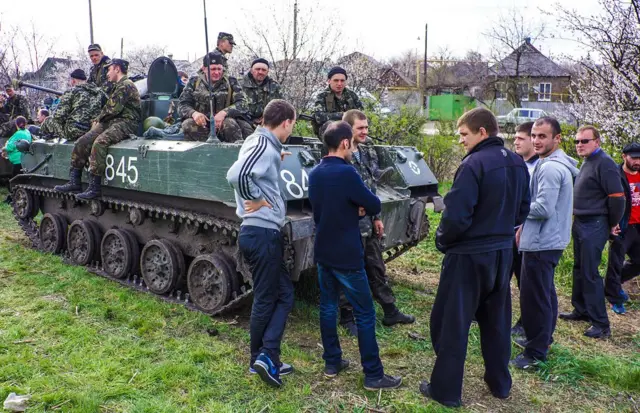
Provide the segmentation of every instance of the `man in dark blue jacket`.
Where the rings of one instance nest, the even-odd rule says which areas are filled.
[[[309,175],[309,197],[312,207],[316,229],[314,248],[314,257],[317,264],[320,289],[320,324],[325,364],[325,376],[333,377],[349,366],[349,360],[343,360],[337,330],[337,312],[341,288],[355,313],[361,362],[365,376],[364,387],[369,390],[390,389],[399,387],[402,381],[400,377],[384,375],[375,333],[376,315],[364,265],[364,250],[359,227],[359,219],[366,215],[373,216],[381,212],[381,201],[368,189],[350,162],[352,154],[352,128],[346,121],[330,123],[322,137],[329,153]]]
[[[496,136],[498,132],[497,121],[491,112],[483,108],[476,108],[464,114],[458,121],[460,141],[468,152],[456,172],[453,185],[444,200],[445,208],[436,235],[436,247],[445,254],[438,289],[430,320],[432,341],[436,357],[430,383],[423,381],[420,386],[420,393],[450,407],[460,406],[465,358],[470,324],[475,315],[480,328],[482,352],[485,364],[485,381],[494,397],[508,398],[512,382],[508,368],[511,347],[510,336],[511,306],[510,283],[510,271],[513,257],[514,227],[522,224],[528,215],[530,199],[527,167],[521,158],[505,148],[502,139]]]

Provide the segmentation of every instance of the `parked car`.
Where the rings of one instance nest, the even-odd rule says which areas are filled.
[[[516,126],[522,123],[534,121],[543,116],[548,116],[548,113],[541,109],[523,108],[515,108],[506,115],[501,116],[497,116],[498,125],[503,132],[514,132]]]

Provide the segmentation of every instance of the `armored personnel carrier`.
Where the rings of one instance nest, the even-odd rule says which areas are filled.
[[[212,315],[235,308],[252,297],[252,277],[238,253],[239,220],[235,214],[234,192],[226,180],[226,172],[237,158],[241,143],[212,144],[174,140],[157,140],[138,137],[123,141],[109,148],[101,200],[77,201],[74,196],[55,191],[53,186],[66,182],[73,143],[35,141],[23,158],[25,173],[11,180],[14,215],[34,246],[45,252],[64,255],[71,263],[88,267],[90,271],[136,289],[153,293],[165,300],[179,303]],[[386,261],[393,260],[428,235],[429,225],[425,210],[428,203],[434,203],[436,211],[443,208],[437,181],[419,152],[413,147],[375,146],[382,168],[391,167],[394,171],[379,182],[378,193],[383,205],[382,216],[386,231],[384,245]],[[319,139],[307,137],[291,137],[285,147],[292,155],[285,157],[280,174],[281,189],[287,204],[285,261],[294,282],[314,271],[313,254],[314,225],[307,195],[309,171],[322,159],[322,145]],[[146,80],[147,92],[142,101],[143,119],[149,116],[166,117],[177,85],[177,71],[171,59],[160,57],[151,66]]]

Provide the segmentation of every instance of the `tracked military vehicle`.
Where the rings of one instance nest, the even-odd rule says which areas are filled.
[[[56,192],[53,187],[67,180],[73,143],[34,142],[23,158],[25,173],[11,180],[15,217],[35,247],[45,252],[64,255],[71,263],[86,266],[93,272],[139,290],[151,292],[168,301],[177,302],[211,315],[234,309],[252,296],[252,277],[238,253],[239,220],[236,216],[233,190],[226,181],[226,172],[237,158],[241,144],[212,144],[174,140],[155,140],[136,137],[109,147],[101,200],[77,201],[73,195]],[[413,147],[375,146],[382,168],[391,167],[394,171],[379,182],[378,193],[383,205],[382,216],[386,230],[384,245],[386,262],[392,260],[427,236],[429,224],[425,211],[427,203],[434,203],[437,211],[443,206],[437,191],[438,183],[419,152]],[[313,254],[314,225],[307,194],[309,172],[322,158],[322,144],[317,138],[291,137],[285,148],[293,154],[285,157],[280,174],[281,189],[287,204],[285,261],[294,282],[314,271]],[[151,65],[146,81],[148,90],[142,101],[143,117],[154,116],[164,119],[171,107],[172,95],[177,86],[177,71],[171,59],[162,56]],[[82,181],[88,181],[86,170]],[[39,223],[34,219],[42,213]]]

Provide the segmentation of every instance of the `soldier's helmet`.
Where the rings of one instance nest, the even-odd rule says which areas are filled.
[[[158,117],[152,116],[147,118],[146,118],[143,123],[143,131],[145,132],[151,127],[155,127],[160,129],[164,129],[165,128],[165,124],[163,120]]]
[[[30,144],[27,140],[21,139],[22,140],[18,140],[15,145],[17,150],[20,152],[24,153],[29,152],[30,148]]]

